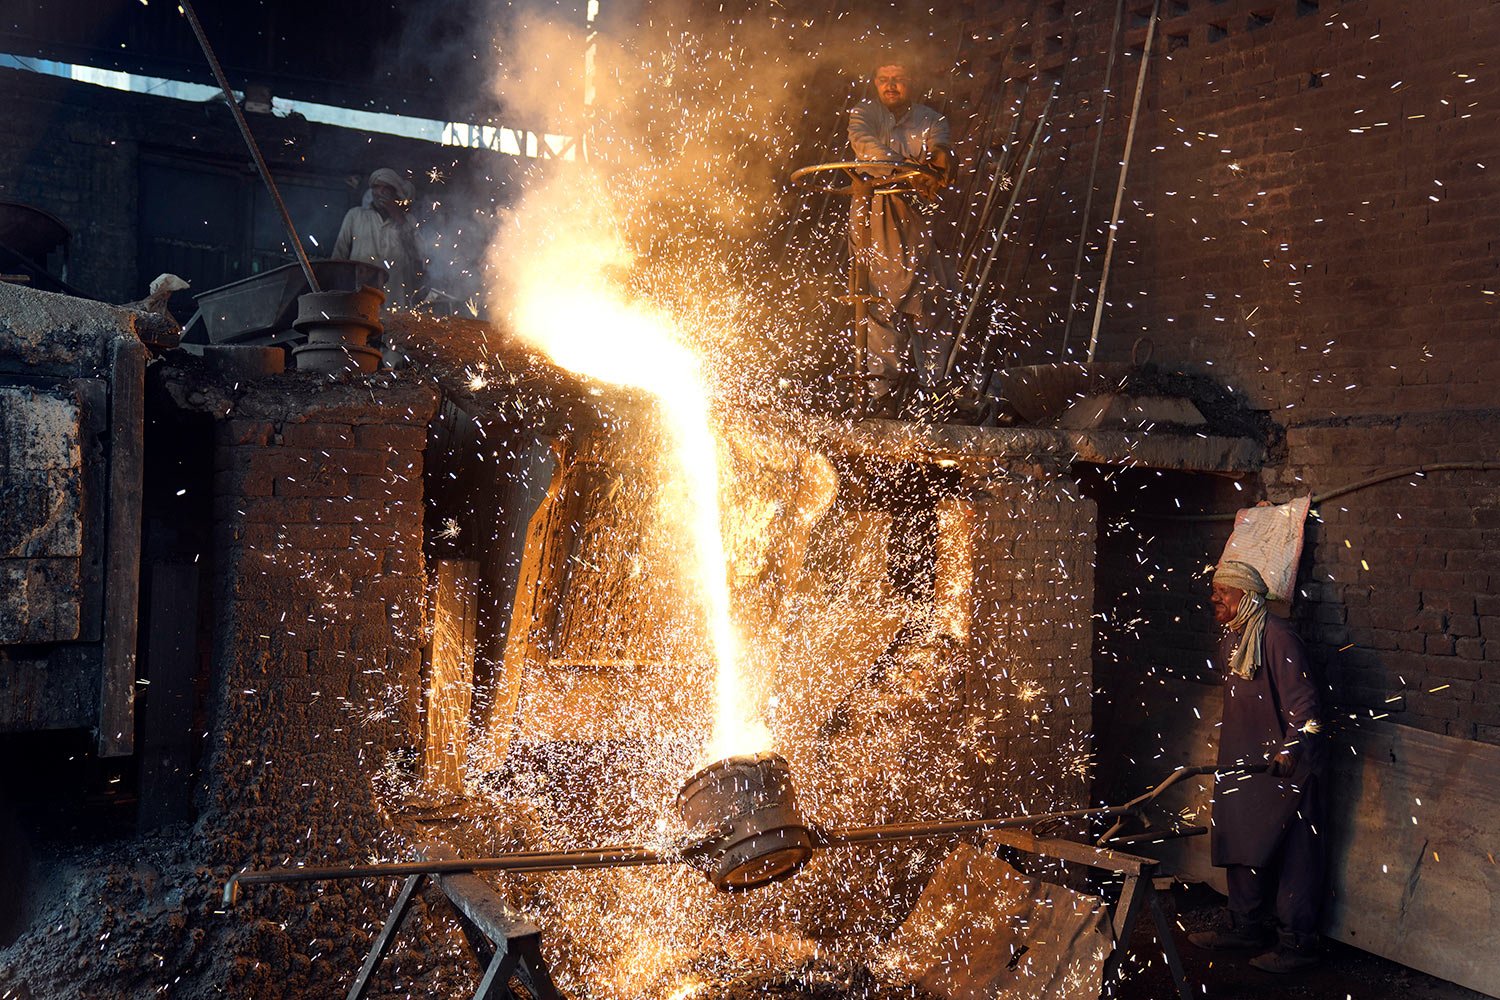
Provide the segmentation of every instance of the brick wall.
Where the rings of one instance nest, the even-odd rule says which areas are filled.
[[[979,767],[985,812],[996,815],[1074,808],[1085,802],[1092,769],[1092,675],[1095,503],[1079,494],[1071,482],[1059,479],[1030,483],[1001,481],[986,489],[995,500],[973,505],[973,618],[967,678],[969,725],[977,728],[976,757],[991,764]]]
[[[215,513],[217,537],[216,720],[208,823],[227,819],[259,831],[260,843],[243,845],[247,851],[339,851],[324,830],[307,843],[307,826],[336,828],[350,817],[377,813],[370,781],[392,753],[415,745],[425,592],[422,540],[421,470],[427,430],[418,407],[354,405],[337,392],[334,400],[311,406],[295,420],[232,418],[219,425],[215,455]]]
[[[1500,56],[1500,7],[1462,4],[1417,7],[1394,0],[1179,0],[1165,3],[1141,110],[1101,331],[1099,358],[1122,361],[1139,335],[1153,338],[1156,361],[1214,374],[1286,428],[1286,456],[1237,496],[1221,496],[1219,509],[1338,487],[1376,473],[1427,462],[1493,460],[1500,427],[1494,392],[1500,357],[1492,348],[1500,287],[1500,191],[1486,157],[1500,126],[1500,78],[1486,71]],[[1295,619],[1327,673],[1335,705],[1458,737],[1496,741],[1494,643],[1484,632],[1500,576],[1494,521],[1500,478],[1493,472],[1441,472],[1364,489],[1324,505],[1311,530]],[[1003,296],[1023,332],[1007,344],[1008,361],[1030,363],[1057,356],[1078,238],[1114,5],[1035,2],[968,12],[961,49],[975,83],[951,88],[959,107],[973,108],[1010,76],[1009,95],[1028,77],[1028,120],[1053,80],[1060,84],[1053,131],[1027,187],[1005,256]],[[1137,518],[1113,556],[1119,602],[1100,611],[1142,622],[1139,641],[1109,643],[1141,672],[1189,658],[1194,643],[1174,653],[1161,632],[1173,609],[1136,598],[1133,589],[1155,590],[1166,567],[1187,570],[1193,545],[1210,562],[1223,539],[1206,526],[1182,526],[1169,536],[1158,522]],[[1091,310],[1150,4],[1132,2],[1105,133],[1079,298]],[[1078,349],[1088,327],[1086,313],[1071,335]],[[1185,623],[1206,628],[1206,614],[1194,609]]]
[[[1364,719],[1373,716],[1457,737],[1500,744],[1500,476],[1494,471],[1442,470],[1397,478],[1323,502],[1309,528],[1294,618],[1313,655],[1323,663],[1335,704]],[[1289,430],[1292,460],[1266,477],[1272,490],[1293,493],[1299,480],[1334,486],[1421,464],[1495,460],[1493,422],[1483,413],[1452,413],[1301,427]]]
[[[374,403],[364,387],[325,388],[295,414],[285,414],[286,379],[277,379],[239,401],[237,415],[219,424],[215,450],[216,581],[213,691],[206,801],[197,826],[209,862],[233,867],[344,861],[395,850],[377,784],[416,747],[426,583],[422,550],[422,463],[427,431],[436,404],[428,391],[384,389]],[[232,985],[244,995],[299,995],[351,974],[384,904],[385,887],[332,883],[310,909],[274,892],[252,892],[238,926],[249,936]]]

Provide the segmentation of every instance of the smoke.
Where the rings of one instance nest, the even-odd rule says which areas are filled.
[[[801,488],[763,491],[762,517],[722,517],[722,495],[735,496],[735,462],[723,428],[749,407],[804,402],[785,389],[795,365],[839,336],[826,302],[841,289],[847,203],[792,188],[788,177],[796,166],[849,158],[844,133],[848,109],[879,47],[871,35],[841,21],[800,18],[772,2],[737,16],[677,1],[658,5],[630,31],[600,31],[590,39],[578,21],[514,16],[491,92],[519,120],[540,120],[577,138],[578,157],[535,162],[518,181],[519,199],[501,212],[486,266],[492,308],[506,331],[539,346],[560,364],[599,381],[643,389],[655,396],[662,426],[660,453],[678,480],[662,490],[667,522],[681,530],[678,567],[647,566],[644,576],[690,579],[673,613],[712,655],[712,682],[688,654],[672,661],[677,688],[715,691],[713,733],[682,734],[703,739],[707,760],[767,748],[767,682],[779,667],[781,632],[746,609],[747,579],[766,576],[729,565],[728,551],[770,565],[773,546],[800,530],[802,540],[836,493],[832,472],[816,462],[786,459],[779,479]],[[553,895],[549,918],[563,930],[571,985],[592,996],[679,996],[701,961],[771,967],[785,959],[791,944],[756,950],[765,925],[792,919],[800,897],[769,892],[744,902],[712,897],[695,875],[617,872]],[[651,719],[665,749],[647,751],[629,767],[628,796],[648,808],[657,827],[631,834],[671,839],[680,821],[656,786],[678,782],[668,729],[683,728],[681,718]],[[566,832],[584,840],[593,817]],[[576,781],[596,807],[594,781]],[[875,892],[871,908],[883,909],[889,893]],[[808,519],[788,526],[788,512]],[[594,72],[579,82],[580,63]]]
[[[507,256],[524,253],[537,225],[568,225],[563,216],[541,221],[523,205],[551,184],[593,186],[606,196],[633,261],[619,277],[628,290],[685,319],[721,390],[743,401],[809,403],[786,390],[786,377],[808,368],[825,375],[838,340],[841,318],[832,302],[844,283],[844,199],[793,186],[789,175],[799,166],[850,158],[845,135],[848,109],[862,96],[870,68],[896,48],[913,62],[937,68],[936,46],[927,41],[894,45],[869,16],[812,16],[775,3],[753,4],[738,15],[688,0],[653,3],[635,25],[597,23],[591,37],[583,17],[558,18],[511,7],[491,93],[517,121],[546,121],[548,130],[573,136],[589,169],[580,173],[577,161],[541,163],[522,181],[522,205],[508,217],[489,260],[501,271]],[[514,225],[524,215],[528,230]]]

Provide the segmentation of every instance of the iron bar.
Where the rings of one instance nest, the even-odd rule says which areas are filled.
[[[968,307],[956,333],[942,372],[942,378],[948,378],[954,367],[978,303],[984,292],[993,264],[1004,241],[1004,235],[1013,216],[1025,180],[1034,162],[1050,112],[1059,90],[1060,81],[1054,83],[1031,138],[1027,153],[1013,186],[1006,209],[995,235],[995,239],[969,300]]]
[[[289,213],[249,127],[241,108],[196,14],[191,0],[180,0],[180,6],[188,21],[222,91],[229,109],[259,173],[279,213],[311,292],[322,292],[321,288]]]
[[[887,824],[824,831],[818,839],[819,846],[838,847],[982,832],[1071,819],[1100,818],[1117,816],[1134,810],[1121,806],[1073,810],[1043,814],[968,820],[956,820]]]
[[[1001,190],[1009,177],[1015,150],[1021,137],[1021,123],[1030,81],[1029,77],[1022,85],[1019,96],[1015,100],[1007,136],[994,166],[994,172],[986,199],[976,220],[975,230],[971,237],[966,231],[959,244],[963,265],[960,277],[960,288],[967,289],[972,278],[974,265],[978,257],[993,211],[995,193]]]
[[[583,849],[555,852],[522,852],[486,858],[313,867],[298,866],[246,871],[234,874],[226,884],[222,903],[227,907],[237,902],[239,886],[328,880],[491,871],[540,872],[615,867],[631,867],[676,863],[683,859],[641,846],[629,846]]]
[[[1012,252],[998,283],[1000,290],[1023,288],[1031,263],[1037,259],[1034,251],[1043,231],[1058,189],[1058,185],[1048,185],[1035,214],[1036,226],[1028,243],[1026,253]],[[988,387],[994,372],[993,366],[1001,344],[1006,338],[1008,330],[997,329],[992,325],[978,341],[979,345],[973,360],[973,371],[966,381],[966,386],[971,389],[976,400],[982,400],[988,396]],[[1060,155],[1065,159],[1068,152],[1066,147]]]
[[[1143,51],[1129,123],[1111,219],[1106,238],[1106,247],[1086,358],[1087,362],[1094,362],[1109,274],[1118,228],[1123,198],[1140,109],[1160,10],[1160,0],[1154,0]]]
[[[972,274],[973,263],[992,215],[996,192],[1003,188],[1012,163],[1011,156],[1019,136],[1020,122],[1030,78],[1021,84],[1019,96],[1011,102],[1010,121],[1004,142],[999,151],[992,159],[993,170],[983,204],[974,218],[975,230],[970,232],[967,218],[961,230],[957,246],[963,265],[960,278],[960,287],[967,287]],[[984,156],[992,152],[990,147],[995,129],[988,130],[984,146],[975,164],[982,170],[981,162]],[[980,171],[976,170],[963,204],[968,204],[978,184]],[[995,119],[1000,119],[1005,113],[1004,101],[1001,97],[996,102]]]
[[[240,886],[346,879],[501,871],[527,873],[691,863],[707,853],[700,842],[665,850],[633,845],[545,852],[520,852],[495,857],[420,861],[349,866],[291,867],[242,871],[230,877],[223,890],[223,906],[229,909],[238,899]],[[1218,773],[1259,773],[1267,770],[1266,764],[1222,768],[1211,766],[1185,766],[1177,769],[1155,787],[1123,804],[1009,817],[888,824],[812,832],[815,847],[841,847],[872,843],[930,838],[1019,827],[1064,820],[1129,816],[1187,777]],[[1120,829],[1117,823],[1105,837]]]
[[[1097,172],[1110,101],[1113,94],[1110,84],[1113,77],[1113,70],[1121,37],[1125,0],[1118,0],[1101,93],[1101,104],[1098,121],[1079,233],[1079,241],[1071,283],[1059,359],[1066,360],[1068,342],[1076,305],[1077,295],[1081,279],[1081,270],[1087,244],[1087,237]]]

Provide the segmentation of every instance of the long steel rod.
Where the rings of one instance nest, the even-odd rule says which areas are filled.
[[[1019,137],[1021,118],[1029,85],[1028,78],[1021,84],[1019,96],[1012,102],[1013,106],[1005,140],[999,153],[992,163],[993,171],[983,205],[974,220],[975,228],[972,234],[968,232],[967,221],[958,244],[959,252],[963,262],[959,288],[967,288],[970,281],[980,245],[991,218],[997,192],[1003,190],[1009,176],[1012,153]],[[997,107],[997,118],[1003,114],[1005,108]]]
[[[1024,106],[1025,93],[1024,89],[1012,115],[1012,126],[994,166],[986,198],[978,216],[973,234],[963,236],[958,245],[962,263],[958,286],[961,291],[969,288],[992,217],[995,205],[995,195],[1010,184],[1011,155],[1020,141],[1020,116]]]
[[[320,292],[321,288],[290,215],[249,127],[242,110],[204,31],[190,0],[179,0],[179,4],[188,21],[222,91],[229,109],[244,141],[248,148],[261,179],[274,202],[311,291]]]
[[[1481,462],[1432,463],[1406,467],[1390,472],[1373,475],[1311,496],[1309,506],[1315,506],[1334,498],[1392,480],[1441,471],[1500,471],[1500,462]],[[1192,514],[1147,514],[1151,519],[1187,522],[1204,522],[1233,521],[1239,512]]]
[[[1059,85],[1055,82],[1033,133],[1027,153],[1013,186],[1010,198],[983,268],[978,277],[962,321],[959,326],[942,371],[942,379],[950,376],[955,366],[979,301],[984,292],[993,264],[1004,241],[1004,236],[1014,213],[1025,179],[1032,167],[1037,152],[1042,144],[1044,131],[1052,106],[1056,99]]]
[[[430,874],[446,874],[485,871],[537,872],[614,867],[628,867],[678,863],[681,858],[638,845],[550,852],[522,852],[486,858],[422,861],[359,865],[289,867],[244,871],[231,877],[224,890],[224,905],[233,905],[238,895],[237,886],[248,885]]]
[[[1091,363],[1095,356],[1112,258],[1119,224],[1122,204],[1138,120],[1159,14],[1160,0],[1155,0],[1149,22],[1133,102],[1111,218],[1107,234],[1105,254],[1092,323],[1090,339],[1086,358]]]
[[[1098,166],[1113,91],[1111,84],[1122,29],[1125,0],[1118,0],[1102,87],[1099,116],[1079,234],[1079,240],[1072,277],[1059,358],[1066,361],[1068,343],[1075,312],[1083,262],[1088,241],[1088,230]]]
[[[237,901],[239,886],[313,881],[489,871],[540,872],[671,864],[689,861],[698,853],[691,850],[664,851],[637,845],[545,852],[521,852],[493,857],[347,866],[291,867],[243,871],[230,877],[223,892],[223,906],[230,907]],[[821,847],[841,847],[862,844],[928,838],[1016,827],[1066,819],[1125,816],[1187,777],[1220,772],[1263,772],[1265,764],[1239,767],[1187,766],[1178,768],[1154,788],[1123,804],[1049,813],[995,818],[876,825],[814,832],[814,841]]]
[[[838,847],[981,832],[1067,819],[1114,817],[1134,810],[1123,806],[1107,806],[1044,814],[981,819],[885,824],[825,831],[819,840],[820,846]]]

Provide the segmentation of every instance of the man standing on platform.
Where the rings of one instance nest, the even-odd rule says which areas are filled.
[[[387,306],[407,307],[416,303],[421,284],[422,264],[409,211],[415,192],[413,183],[389,167],[382,167],[370,174],[368,190],[360,206],[349,209],[344,218],[332,251],[333,258],[368,262],[385,267],[389,274],[386,286]]]
[[[1267,612],[1267,587],[1260,573],[1247,563],[1225,559],[1213,573],[1212,604],[1215,620],[1226,629],[1219,651],[1225,678],[1218,764],[1222,770],[1213,794],[1211,843],[1212,864],[1226,869],[1230,929],[1192,933],[1188,938],[1195,946],[1215,950],[1262,948],[1277,933],[1276,947],[1250,960],[1253,966],[1272,973],[1294,972],[1316,963],[1320,912],[1324,896],[1323,781],[1327,752],[1323,736],[1321,697],[1301,641],[1286,621]],[[1268,773],[1234,773],[1233,768],[1268,763]]]
[[[873,81],[877,99],[859,105],[850,114],[848,137],[857,161],[904,161],[930,168],[910,181],[911,190],[885,194],[873,193],[880,176],[895,172],[893,168],[873,167],[867,171],[877,182],[853,191],[850,232],[850,249],[867,280],[857,293],[869,295],[867,357],[862,359],[863,371],[872,377],[872,395],[877,412],[893,410],[899,381],[914,374],[919,384],[931,384],[940,373],[934,373],[944,353],[935,333],[940,303],[933,300],[945,287],[946,261],[934,251],[931,217],[919,211],[919,202],[934,202],[940,189],[947,184],[950,165],[950,126],[942,115],[926,105],[913,103],[914,81],[909,62],[890,57],[876,68]],[[909,357],[913,335],[917,337],[921,370],[913,372]]]

